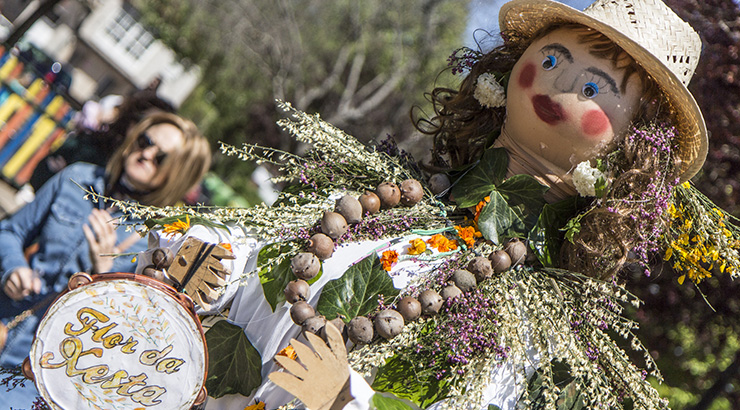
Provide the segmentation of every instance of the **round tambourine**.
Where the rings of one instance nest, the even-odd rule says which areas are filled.
[[[39,325],[26,367],[31,374],[41,395],[53,409],[189,409],[203,402],[206,396],[204,385],[208,364],[204,333],[189,297],[151,278],[132,274],[110,274],[89,276],[80,273],[70,279],[69,290],[64,293],[50,306]]]

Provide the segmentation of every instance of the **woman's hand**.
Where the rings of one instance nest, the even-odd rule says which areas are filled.
[[[38,294],[41,290],[41,281],[37,274],[30,267],[19,267],[10,274],[4,285],[3,290],[12,300],[18,301],[32,294]]]
[[[91,214],[88,217],[89,225],[83,225],[83,231],[89,244],[90,253],[90,257],[92,264],[92,272],[96,273],[109,272],[113,266],[113,256],[108,256],[117,253],[116,242],[117,238],[115,229],[116,225],[110,214],[106,210],[93,209]]]

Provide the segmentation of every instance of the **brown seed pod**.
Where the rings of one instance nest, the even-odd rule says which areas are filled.
[[[430,189],[433,194],[437,195],[443,192],[448,189],[452,185],[447,175],[442,173],[438,173],[432,175],[429,179],[429,183]]]
[[[426,315],[436,315],[442,307],[443,300],[439,293],[431,289],[429,289],[422,292],[419,297],[419,301],[422,309],[422,313]]]
[[[402,205],[409,207],[413,206],[423,199],[423,189],[419,181],[415,179],[407,179],[401,183],[399,189],[401,194],[400,201]]]
[[[308,251],[312,253],[317,256],[321,260],[325,260],[331,257],[334,251],[334,243],[332,239],[328,236],[322,233],[317,233],[310,238],[308,242]]]
[[[417,319],[421,316],[421,305],[419,301],[413,297],[407,296],[398,301],[397,309],[404,319],[406,323],[411,322]]]
[[[315,311],[311,305],[304,301],[298,301],[291,306],[290,313],[291,318],[295,324],[301,326],[307,319],[315,316]]]
[[[526,260],[527,254],[527,248],[526,244],[517,238],[513,238],[505,245],[504,249],[509,255],[513,266],[514,265],[521,264]]]
[[[367,344],[371,342],[374,336],[373,325],[369,318],[362,316],[358,316],[350,320],[350,321],[347,325],[348,338],[355,344]]]
[[[462,290],[455,285],[451,284],[445,287],[444,287],[440,293],[440,295],[445,301],[451,298],[455,298],[458,297],[463,294]]]
[[[363,215],[367,213],[368,214],[372,215],[376,213],[380,210],[381,204],[380,200],[376,194],[370,191],[365,191],[358,199],[362,207]]]
[[[503,272],[507,270],[511,267],[511,259],[509,255],[506,251],[502,250],[498,250],[493,252],[489,255],[489,259],[491,263],[493,269],[496,274]]]
[[[295,303],[299,301],[306,301],[310,296],[310,288],[307,282],[301,279],[297,279],[289,282],[284,290],[284,295],[287,302],[291,303]]]
[[[348,225],[345,219],[341,214],[334,212],[326,211],[322,217],[321,226],[321,231],[325,234],[331,238],[335,240],[337,239],[346,233],[348,229]]]
[[[306,319],[302,324],[302,330],[304,333],[309,332],[315,334],[320,334],[320,332],[324,327],[326,323],[325,317],[321,315],[317,315],[319,316],[314,316]]]
[[[318,258],[314,254],[307,252],[300,252],[291,259],[291,271],[300,279],[309,280],[315,277],[321,269],[321,263]]]
[[[402,332],[404,325],[404,318],[397,310],[387,309],[379,312],[374,319],[374,324],[376,332],[382,337],[386,339],[391,339],[393,338]]]
[[[353,224],[359,223],[362,219],[363,211],[361,203],[354,196],[346,195],[336,201],[335,206],[335,211],[343,216],[348,224]]]
[[[490,262],[488,258],[481,256],[477,256],[470,261],[468,265],[468,270],[475,275],[476,280],[480,282],[493,276],[493,269]]]
[[[458,269],[451,275],[450,279],[460,290],[464,292],[468,292],[473,289],[477,286],[477,282],[476,278],[474,274],[467,270],[462,269]]]
[[[174,255],[172,251],[168,248],[156,248],[152,253],[152,262],[155,268],[160,270],[169,268],[174,260]]]
[[[382,209],[387,209],[392,208],[396,206],[400,203],[401,197],[401,193],[399,187],[395,184],[391,182],[383,182],[378,186],[376,190],[376,194],[380,201]]]

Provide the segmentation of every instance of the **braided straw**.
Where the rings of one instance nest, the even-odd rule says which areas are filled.
[[[561,23],[578,23],[596,30],[608,37],[634,58],[657,83],[665,95],[675,115],[678,133],[676,146],[681,181],[687,181],[697,173],[703,164],[707,153],[708,140],[705,122],[696,101],[686,87],[692,77],[700,56],[702,45],[697,33],[660,0],[597,0],[582,12],[560,3],[548,0],[514,0],[502,6],[499,15],[500,27],[529,39],[542,28]]]

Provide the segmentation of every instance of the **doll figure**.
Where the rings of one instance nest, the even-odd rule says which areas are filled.
[[[259,356],[259,379],[240,384],[243,396],[229,395],[207,402],[212,409],[241,409],[258,401],[273,409],[300,398],[299,408],[382,408],[379,401],[405,399],[404,407],[486,409],[490,404],[505,409],[563,399],[563,394],[576,394],[586,408],[621,408],[625,396],[638,408],[665,408],[658,394],[606,330],[630,336],[620,305],[631,300],[622,287],[614,283],[624,269],[644,265],[665,230],[664,217],[674,186],[687,181],[700,169],[707,151],[707,134],[701,113],[686,86],[694,71],[702,45],[696,33],[659,0],[599,0],[582,12],[551,0],[513,0],[502,7],[499,18],[505,45],[485,54],[478,53],[458,89],[432,90],[433,117],[415,120],[417,128],[435,138],[430,169],[447,171],[453,186],[414,205],[368,210],[348,231],[346,224],[315,226],[320,212],[333,210],[333,191],[361,192],[385,181],[406,179],[412,172],[387,156],[372,152],[328,124],[282,105],[292,116],[280,124],[303,140],[314,142],[316,151],[301,159],[286,157],[285,173],[303,185],[281,194],[278,207],[219,214],[238,222],[249,237],[257,238],[257,246],[235,253],[245,272],[254,272],[234,298],[228,320],[240,328]],[[312,260],[312,251],[321,269],[307,275],[303,292],[289,297],[283,289],[296,271],[291,260]],[[352,349],[348,353],[330,319],[339,319],[351,329],[369,323],[369,337],[350,336]],[[274,162],[278,155],[250,145],[243,150],[225,149],[243,157]],[[397,317],[406,298],[416,299],[423,314]],[[334,236],[327,250],[318,253],[313,236],[317,232]],[[384,321],[402,324],[400,332],[378,329]],[[563,365],[569,377],[559,380],[553,368]],[[322,327],[329,346],[310,333]],[[217,398],[235,390],[208,391]],[[290,344],[298,355],[298,362],[289,358]],[[211,358],[235,353],[211,352]],[[646,353],[647,368],[657,374]],[[314,349],[296,340],[305,337]],[[395,393],[396,398],[375,393]]]

